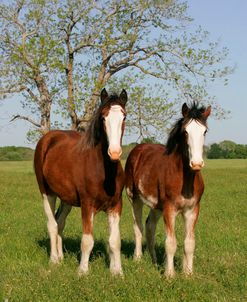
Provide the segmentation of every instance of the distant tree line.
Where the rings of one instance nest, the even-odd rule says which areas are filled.
[[[213,144],[205,147],[205,156],[209,159],[232,159],[236,158],[243,159],[247,158],[247,145],[237,144],[231,141],[225,141]],[[8,147],[0,147],[0,161],[14,161],[33,160],[34,150],[30,148],[24,147],[6,146]],[[134,142],[123,146],[123,150],[122,159],[126,160],[131,150],[138,144]],[[160,143],[153,137],[142,139],[141,143]]]
[[[237,158],[242,159],[247,158],[247,145],[237,144],[231,141],[225,141],[218,143],[220,144],[215,143],[209,146],[206,151],[206,157],[210,159],[232,159]]]
[[[30,149],[32,148],[25,147],[7,146],[5,147],[0,147],[0,161],[18,161],[33,160],[34,150]]]
[[[247,158],[247,145],[239,144],[235,144],[237,143],[230,141],[226,140],[219,143],[215,143],[209,146],[205,146],[204,153],[205,153],[205,157],[209,159],[243,159]],[[126,159],[129,153],[136,144],[137,143],[131,143],[131,144],[124,146],[123,147],[123,159]],[[141,143],[159,143],[154,137],[150,137],[142,140]]]

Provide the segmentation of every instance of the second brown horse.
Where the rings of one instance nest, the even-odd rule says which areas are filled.
[[[204,137],[207,130],[206,120],[210,114],[211,108],[200,107],[195,103],[189,108],[185,103],[182,108],[182,113],[183,117],[175,124],[169,136],[166,147],[162,145],[152,144],[145,144],[137,145],[131,152],[126,163],[126,185],[127,193],[132,202],[134,219],[134,227],[136,247],[135,248],[135,258],[139,259],[142,255],[142,237],[143,233],[142,218],[142,208],[144,203],[151,208],[149,215],[146,222],[146,233],[147,245],[153,261],[156,262],[155,245],[155,240],[154,240],[156,225],[160,217],[163,216],[167,236],[165,245],[166,253],[166,276],[173,276],[175,272],[173,261],[177,246],[175,232],[175,221],[176,217],[180,212],[183,216],[185,224],[184,256],[183,267],[183,271],[187,274],[191,274],[193,269],[193,256],[195,245],[194,231],[199,212],[199,204],[204,188],[203,180],[200,171],[204,164],[203,157],[203,149]]]

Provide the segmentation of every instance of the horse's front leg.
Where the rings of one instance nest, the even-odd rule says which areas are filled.
[[[177,246],[176,238],[175,233],[175,221],[177,214],[177,213],[174,207],[170,204],[168,204],[168,205],[164,207],[163,214],[166,232],[166,237],[165,247],[166,253],[166,269],[165,273],[167,277],[172,277],[175,275],[174,262],[174,256],[176,252]]]
[[[199,203],[195,208],[186,210],[187,211],[183,212],[183,216],[185,224],[185,232],[184,249],[183,268],[183,272],[187,275],[189,275],[193,273],[193,258],[195,247],[195,234],[194,236],[195,230],[195,226],[198,218],[199,212]]]
[[[94,245],[93,232],[93,224],[94,212],[92,208],[90,207],[86,207],[86,206],[82,208],[81,209],[82,221],[83,229],[83,233],[81,243],[81,259],[78,271],[79,275],[87,274],[88,272],[88,266],[90,254],[92,250]]]
[[[120,218],[122,207],[122,199],[121,199],[115,208],[108,211],[108,219],[110,236],[109,237],[109,241],[110,263],[110,270],[113,275],[122,275],[121,256],[121,243],[119,226]]]

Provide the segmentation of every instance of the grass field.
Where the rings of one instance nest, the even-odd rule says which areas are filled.
[[[90,261],[90,274],[80,279],[76,276],[79,263],[80,255],[81,224],[80,210],[75,207],[68,218],[64,234],[64,242],[65,258],[63,264],[56,266],[49,265],[48,260],[49,242],[46,227],[46,221],[31,162],[0,162],[0,301],[108,301],[211,301],[247,301],[247,160],[209,160],[203,171],[205,182],[205,193],[202,200],[200,216],[196,231],[195,272],[193,277],[187,278],[181,273],[181,262],[183,251],[183,237],[182,220],[178,219],[177,228],[178,249],[175,260],[177,274],[175,278],[171,280],[165,279],[163,265],[164,242],[163,221],[159,222],[156,237],[156,246],[158,257],[158,267],[154,267],[146,250],[143,259],[136,264],[132,258],[134,249],[131,212],[129,203],[124,195],[124,207],[121,223],[123,278],[112,277],[109,272],[109,266],[107,250],[108,228],[106,216],[102,212],[96,216],[94,233],[95,237],[95,244]]]

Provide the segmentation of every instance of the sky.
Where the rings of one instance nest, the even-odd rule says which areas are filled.
[[[247,144],[247,120],[247,29],[247,0],[188,0],[189,8],[189,15],[194,18],[195,27],[199,25],[204,29],[210,31],[210,37],[214,40],[220,39],[221,47],[225,46],[229,48],[229,52],[228,61],[224,62],[228,65],[236,66],[234,73],[229,76],[229,83],[226,87],[222,84],[214,84],[209,87],[209,93],[215,96],[218,103],[225,109],[231,111],[230,116],[224,120],[217,120],[211,116],[208,121],[209,129],[206,140],[206,144],[218,143],[224,140],[231,140],[240,144]],[[0,104],[0,146],[5,146],[10,145],[35,147],[27,143],[26,133],[29,128],[28,123],[20,120],[10,123],[9,121],[14,114],[22,111],[17,97],[6,100]]]

